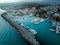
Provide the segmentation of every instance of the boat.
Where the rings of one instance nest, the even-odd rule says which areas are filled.
[[[33,29],[30,28],[29,31],[35,35],[36,34],[38,33]]]
[[[39,24],[39,23],[44,21],[44,19],[38,18],[35,19],[31,21],[33,24]]]
[[[57,22],[56,31],[56,33],[60,33],[60,22]]]

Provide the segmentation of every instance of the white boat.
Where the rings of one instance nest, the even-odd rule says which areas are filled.
[[[56,21],[53,21],[52,24],[52,26],[56,26]]]
[[[39,20],[41,19],[37,18],[32,21],[31,22],[35,24],[37,24],[41,21]]]
[[[21,24],[21,26],[26,26],[23,24]]]
[[[48,30],[55,31],[54,29],[50,29]]]
[[[46,20],[42,19],[39,21],[42,22]]]
[[[38,18],[35,19],[31,21],[31,22],[35,24],[39,24],[39,23],[44,21],[44,19]]]
[[[38,33],[33,29],[29,29],[29,31],[35,35],[36,34]]]
[[[56,28],[56,33],[60,33],[60,23],[58,21]]]
[[[54,31],[56,31],[56,23],[57,22],[53,21],[51,26],[49,30]]]

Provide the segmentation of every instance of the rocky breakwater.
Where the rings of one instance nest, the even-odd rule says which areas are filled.
[[[27,30],[20,25],[19,25],[15,22],[14,22],[12,18],[7,15],[6,16],[6,12],[1,15],[5,20],[9,22],[9,24],[13,26],[22,37],[32,45],[40,45],[40,44],[35,38],[34,34],[33,34],[28,30]]]

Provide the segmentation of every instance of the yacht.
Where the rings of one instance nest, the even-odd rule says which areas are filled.
[[[60,33],[60,22],[57,22],[56,31],[56,33]]]
[[[29,29],[29,31],[35,35],[36,34],[38,33],[33,29]]]
[[[30,21],[34,24],[39,24],[39,23],[44,21],[44,19],[38,18],[34,19],[33,21]]]

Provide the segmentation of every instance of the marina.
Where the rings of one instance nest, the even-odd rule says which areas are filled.
[[[0,8],[1,11],[0,14],[1,12],[0,18],[1,16],[0,21],[0,28],[1,26],[0,33],[1,31],[0,35],[1,33],[0,38],[1,38],[0,41],[1,43],[0,44],[2,45],[6,44],[4,45],[60,45],[60,3],[59,5],[57,4],[52,4],[54,5],[51,4],[47,5],[49,4],[44,5],[46,4],[41,5],[39,2],[39,4],[37,3],[28,2],[24,3],[17,3],[18,4],[13,3],[13,5],[9,3],[10,4],[5,4],[5,3],[0,5],[1,10]],[[21,4],[21,6],[19,5]]]
[[[42,45],[46,44],[45,45],[54,45],[54,44],[57,45],[58,44],[59,45],[60,44],[59,41],[60,41],[60,38],[59,35],[56,35],[57,34],[49,30],[51,26],[52,25],[49,20],[45,20],[45,21],[41,22],[38,23],[38,24],[35,24],[31,22],[32,20],[36,19],[37,17],[34,17],[34,16],[31,17],[31,16],[26,15],[26,17],[25,16],[21,16],[21,17],[17,16],[16,17],[15,16],[11,16],[11,17],[9,15],[3,15],[6,16],[5,19],[6,17],[10,17],[10,19],[8,18],[8,20],[11,20],[11,21],[9,21],[9,23],[14,22],[13,25],[15,25],[15,23],[19,25],[16,25],[18,27],[22,26],[22,28],[24,28],[24,31],[23,32],[25,32],[26,33],[25,31],[25,29],[30,32],[31,34],[28,33],[28,35],[31,35],[32,36],[30,39],[33,37],[35,37],[35,40],[39,41],[40,44],[42,42],[43,44]],[[25,35],[27,35],[27,34],[25,34],[23,37],[26,39],[29,40],[28,38],[25,38]],[[36,45],[38,45],[38,43],[35,43],[34,45],[36,44]],[[18,28],[18,29],[21,29],[21,28]],[[21,34],[21,35],[24,34],[24,33]],[[55,39],[57,39],[56,41]],[[22,31],[22,30],[19,30]],[[32,41],[31,42],[32,43]],[[16,28],[16,27],[15,27]],[[18,31],[19,32],[19,31]],[[26,36],[27,37],[27,36]],[[49,40],[49,41],[48,40]],[[29,41],[30,42],[30,41]],[[47,41],[48,41],[48,42]],[[57,41],[57,42],[56,42]]]
[[[35,39],[35,36],[33,35],[33,33],[28,30],[27,30],[24,28],[24,25],[22,23],[21,26],[20,25],[18,25],[18,23],[15,22],[15,21],[13,21],[13,18],[8,16],[9,18],[7,18],[7,15],[5,16],[3,13],[2,16],[5,20],[8,21],[12,26],[15,27],[16,30],[17,30],[26,41],[28,41],[31,45],[39,45],[39,42]],[[9,19],[9,18],[11,18]],[[21,27],[22,26],[22,27]]]

